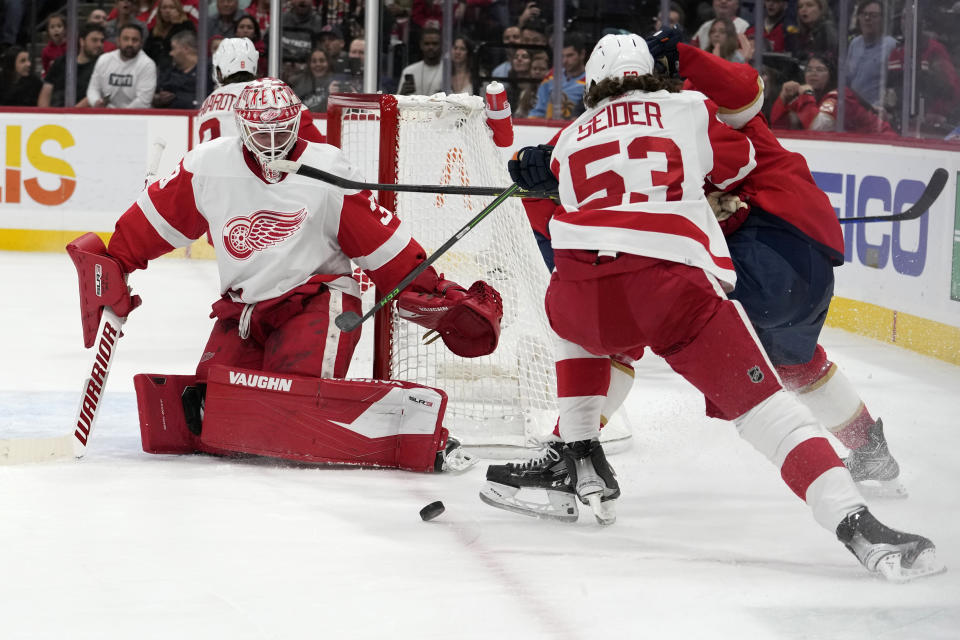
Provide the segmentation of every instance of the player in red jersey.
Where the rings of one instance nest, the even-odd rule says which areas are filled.
[[[654,73],[654,62],[642,37],[610,35],[600,40],[587,63],[587,111],[561,133],[551,156],[551,168],[559,183],[561,209],[554,215],[549,228],[556,261],[546,299],[549,321],[558,335],[557,380],[560,411],[559,432],[565,443],[561,453],[568,477],[563,485],[552,485],[555,494],[565,491],[591,507],[602,525],[614,522],[612,506],[621,491],[598,440],[600,415],[609,384],[609,355],[634,354],[648,347],[703,393],[714,415],[735,422],[740,435],[778,467],[785,484],[809,505],[817,522],[838,536],[866,568],[896,580],[937,571],[933,544],[923,537],[890,530],[870,514],[850,475],[826,438],[826,431],[805,406],[784,389],[739,306],[722,293],[734,289],[737,279],[720,227],[702,189],[705,179],[721,191],[737,188],[756,166],[755,149],[747,137],[719,122],[716,107],[698,92],[683,91]],[[511,501],[516,492],[512,474],[491,478],[480,497],[492,505],[522,512],[524,505]],[[551,509],[547,506],[530,514],[576,520],[575,498]]]
[[[269,168],[270,160],[298,159],[341,176],[359,177],[338,148],[298,138],[302,104],[289,87],[277,79],[251,81],[239,95],[234,108],[239,137],[219,137],[189,151],[170,175],[150,185],[119,219],[107,250],[87,244],[87,259],[97,263],[97,278],[115,284],[150,261],[207,233],[213,239],[223,296],[213,306],[214,327],[193,377],[172,388],[162,376],[149,377],[138,389],[145,449],[152,452],[254,453],[302,460],[362,463],[424,470],[445,446],[446,434],[441,423],[445,399],[435,391],[404,383],[332,381],[346,375],[360,332],[343,333],[333,320],[344,311],[360,312],[359,286],[352,276],[352,259],[381,289],[390,290],[425,259],[425,251],[391,212],[381,207],[369,191],[349,191]],[[502,309],[498,292],[479,280],[467,290],[428,269],[398,299],[410,320],[436,330],[455,354],[470,357],[490,353],[496,346]],[[113,308],[131,309],[120,301]],[[173,409],[183,404],[185,415]]]
[[[697,48],[679,43],[676,29],[665,29],[650,39],[652,50],[660,57],[678,58],[689,88],[700,90],[718,106],[718,118],[745,133],[755,146],[757,165],[735,193],[748,206],[721,213],[721,223],[738,276],[738,286],[728,297],[740,301],[783,382],[851,452],[844,461],[863,492],[876,496],[906,496],[899,478],[899,466],[890,453],[881,419],[874,419],[849,380],[818,343],[834,288],[833,267],[843,265],[843,238],[835,212],[825,194],[818,188],[802,155],[784,150],[759,113],[763,95],[758,73],[747,65],[725,61]],[[553,268],[547,225],[556,207],[552,201],[525,199],[527,214],[549,267]],[[548,452],[541,464],[554,465],[556,456]],[[547,165],[533,153],[527,162]],[[610,400],[618,404],[607,409],[612,412],[622,399],[619,393]],[[531,188],[548,189],[550,185],[530,184]],[[526,169],[536,175],[537,166]]]

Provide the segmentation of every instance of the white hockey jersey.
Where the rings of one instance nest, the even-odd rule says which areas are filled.
[[[392,213],[378,205],[369,191],[348,191],[294,174],[287,174],[278,184],[262,180],[257,162],[243,152],[240,140],[235,137],[224,137],[200,145],[187,153],[172,174],[150,185],[120,219],[107,250],[129,270],[145,268],[147,261],[184,245],[209,232],[216,250],[221,290],[236,302],[253,303],[275,298],[320,275],[329,287],[359,296],[359,285],[352,277],[351,259],[381,287],[391,288],[424,259],[424,251]],[[337,148],[300,139],[289,157],[347,178],[362,179]]]
[[[242,82],[223,85],[214,90],[204,101],[199,110],[197,117],[198,142],[203,143],[216,138],[239,135],[234,116],[234,104],[242,91],[250,82]]]
[[[729,289],[733,289],[736,277],[723,234],[704,195],[703,186],[705,178],[722,190],[732,189],[756,166],[753,146],[745,136],[718,121],[714,108],[700,92],[636,92],[604,101],[584,113],[561,133],[552,154],[552,171],[558,176],[562,211],[556,214],[548,226],[554,249],[609,250],[659,258],[699,267],[717,277]]]

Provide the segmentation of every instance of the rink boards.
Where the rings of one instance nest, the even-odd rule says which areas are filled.
[[[818,183],[841,218],[896,213],[912,205],[936,168],[943,167],[949,172],[948,185],[927,214],[915,221],[844,225],[846,265],[837,272],[836,294],[827,323],[960,364],[960,153],[947,143],[895,142],[849,135],[833,136],[793,135],[782,139],[784,146],[805,156]],[[119,113],[108,110],[35,110],[24,112],[4,108],[0,134],[5,166],[0,179],[0,250],[61,251],[66,242],[84,231],[95,231],[107,237],[117,217],[129,207],[142,187],[150,147],[158,138],[166,143],[158,174],[167,175],[194,142],[192,112],[146,111]],[[561,123],[525,121],[516,125],[516,147],[547,142]],[[209,258],[213,251],[202,241],[176,255]]]

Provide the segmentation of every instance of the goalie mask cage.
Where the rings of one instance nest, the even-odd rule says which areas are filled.
[[[557,417],[552,332],[548,326],[543,303],[549,278],[519,198],[510,198],[434,263],[437,271],[465,286],[482,279],[494,286],[503,296],[504,315],[498,349],[489,356],[467,359],[451,354],[440,341],[423,344],[424,328],[399,319],[393,302],[378,313],[374,323],[374,378],[411,381],[444,389],[449,399],[445,425],[464,445],[508,452],[550,434]],[[511,184],[500,150],[494,144],[486,123],[482,97],[461,95],[407,96],[350,94],[330,96],[327,119],[328,142],[342,149],[367,182],[428,185],[494,186]],[[395,213],[430,255],[493,199],[486,197],[380,191],[377,195],[380,204]],[[603,430],[604,442],[629,438],[629,432],[612,426]],[[377,297],[363,301],[368,309]]]

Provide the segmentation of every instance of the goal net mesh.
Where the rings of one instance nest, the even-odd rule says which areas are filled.
[[[443,389],[449,397],[445,426],[466,445],[509,448],[529,446],[531,439],[544,437],[552,430],[557,416],[552,332],[548,326],[543,303],[549,277],[519,198],[509,198],[433,264],[438,272],[466,287],[476,280],[485,280],[502,294],[504,310],[499,346],[492,355],[465,360],[449,352],[440,340],[424,345],[425,329],[397,317],[394,304],[378,322],[374,376],[411,381]],[[333,96],[327,125],[332,144],[340,146],[369,182],[423,185],[504,186],[511,184],[502,153],[494,144],[485,122],[483,99],[475,96],[365,96]],[[380,192],[377,199],[395,211],[429,255],[493,200],[489,197]],[[365,302],[365,310],[377,299],[372,294]]]

